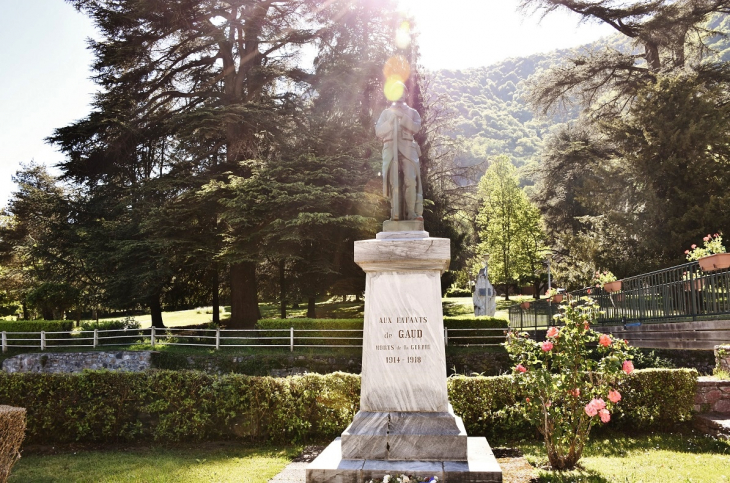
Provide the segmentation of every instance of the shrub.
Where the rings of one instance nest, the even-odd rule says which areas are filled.
[[[622,394],[624,398],[618,408],[619,423],[627,427],[646,429],[651,428],[657,429],[666,428],[675,423],[688,421],[692,420],[692,411],[696,388],[698,373],[695,369],[646,369],[639,371],[634,371],[623,385]]]
[[[464,288],[450,287],[446,292],[445,296],[450,298],[461,297],[472,297],[472,293],[470,289]]]
[[[20,457],[20,447],[25,435],[26,423],[26,410],[23,408],[0,405],[0,483],[5,483],[8,479],[12,468],[16,462]]]
[[[92,331],[96,329],[101,330],[118,330],[141,329],[141,324],[132,317],[127,317],[123,319],[95,321],[85,321],[81,323],[80,327],[82,331]]]
[[[312,332],[306,332],[295,335],[295,345],[361,345],[361,340],[347,340],[347,338],[358,338],[362,335],[363,323],[363,319],[319,319],[293,318],[291,319],[262,319],[257,324],[258,329],[270,329],[261,332],[261,337],[288,337],[289,333],[275,332],[271,329],[284,329],[288,330],[292,327],[296,330],[307,330]],[[264,342],[273,344],[282,343],[281,341],[273,340]],[[353,330],[353,332],[333,332],[333,330]],[[336,340],[326,340],[322,338],[342,337]]]
[[[559,470],[571,470],[580,459],[592,427],[600,422],[608,423],[616,406],[622,398],[619,386],[624,376],[634,370],[632,362],[628,360],[627,345],[623,340],[613,340],[608,334],[600,334],[590,329],[590,322],[595,322],[599,314],[597,306],[587,297],[582,300],[560,305],[560,313],[555,317],[565,324],[561,328],[551,327],[547,332],[547,340],[541,343],[529,338],[526,333],[521,334],[509,333],[506,347],[516,365],[514,372],[516,381],[525,397],[519,400],[525,416],[543,436],[549,461],[553,468]]]
[[[19,345],[34,345],[40,347],[40,332],[69,332],[62,334],[46,334],[46,338],[48,345],[53,345],[53,339],[67,339],[71,337],[70,333],[73,329],[73,321],[59,320],[35,320],[33,321],[0,321],[0,332],[5,331],[7,334],[8,346]],[[29,332],[38,333],[38,335],[16,334],[18,332]],[[32,339],[35,341],[26,341],[17,339]]]
[[[92,371],[76,374],[0,374],[0,403],[27,407],[27,441],[35,444],[152,441],[165,442],[239,439],[254,442],[302,442],[334,438],[344,430],[359,407],[360,379],[357,375],[338,373],[323,375],[314,374],[284,378],[254,377],[235,374],[211,375],[194,371],[171,371],[160,370],[141,373]],[[456,414],[462,417],[469,434],[504,440],[528,435],[531,428],[522,414],[518,401],[524,400],[524,389],[515,385],[514,376],[476,377],[459,376],[448,379],[449,396]],[[630,427],[663,429],[688,418],[692,410],[696,372],[689,370],[646,370],[633,372],[625,382],[618,422]]]

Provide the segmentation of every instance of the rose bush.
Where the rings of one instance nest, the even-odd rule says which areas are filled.
[[[539,343],[529,337],[527,333],[510,333],[505,344],[511,358],[515,363],[514,374],[522,393],[528,395],[519,403],[525,417],[535,425],[544,438],[548,458],[552,467],[561,470],[573,468],[580,458],[592,426],[599,423],[609,423],[614,408],[621,400],[620,386],[625,375],[633,371],[633,365],[628,354],[626,342],[592,330],[591,325],[598,317],[598,308],[588,296],[560,306],[560,313],[556,316],[556,326],[547,330],[547,341]]]

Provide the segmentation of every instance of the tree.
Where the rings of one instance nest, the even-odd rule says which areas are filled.
[[[596,115],[618,116],[625,106],[631,103],[640,89],[656,82],[660,75],[687,69],[693,71],[703,81],[715,81],[728,78],[729,71],[722,65],[702,62],[709,52],[708,43],[713,35],[722,34],[711,30],[706,26],[713,15],[730,13],[730,0],[637,0],[626,2],[614,0],[587,1],[581,0],[521,0],[521,8],[527,11],[541,11],[545,15],[557,10],[567,10],[579,14],[583,21],[596,21],[609,25],[633,43],[632,47],[621,50],[610,48],[573,57],[565,64],[551,68],[533,82],[530,99],[533,105],[545,111],[570,104],[576,100],[585,108],[590,108]]]
[[[507,299],[509,299],[509,285],[517,282],[520,276],[526,276],[534,280],[538,267],[545,255],[544,237],[538,212],[532,206],[517,181],[516,170],[506,155],[494,159],[479,183],[479,192],[482,202],[477,221],[481,243],[479,249],[481,256],[477,260],[482,260],[485,253],[490,254],[490,275],[495,283],[504,284]]]
[[[179,274],[182,267],[202,267],[201,259],[230,266],[231,327],[252,328],[258,317],[256,268],[264,247],[255,244],[226,246],[224,234],[236,229],[223,225],[225,204],[209,198],[207,205],[184,204],[196,196],[184,196],[212,183],[226,183],[232,176],[245,180],[266,169],[267,163],[277,163],[308,111],[308,105],[326,90],[320,87],[338,76],[351,79],[349,97],[363,100],[358,118],[370,117],[368,98],[380,91],[372,81],[377,54],[391,34],[393,6],[391,0],[237,0],[232,2],[159,0],[150,2],[94,0],[71,0],[74,5],[94,18],[104,38],[90,42],[97,58],[94,68],[102,91],[89,118],[57,131],[53,139],[69,157],[62,165],[64,176],[98,192],[112,185],[119,189],[118,206],[131,206],[145,220],[169,207],[172,213],[188,212],[195,223],[188,232],[195,235],[170,252],[171,231],[159,232],[152,223],[141,227],[155,257]],[[154,265],[148,265],[156,283],[148,286],[150,305],[170,290],[171,277],[160,276]],[[316,48],[315,71],[307,70],[301,61],[307,48]],[[212,267],[207,277],[216,299],[218,269]],[[214,243],[202,250],[198,241],[203,230]],[[351,88],[359,83],[358,76],[368,80],[362,91]],[[363,63],[364,77],[356,61],[365,58],[370,61]],[[332,117],[353,112],[332,110]],[[320,89],[310,90],[318,80]]]

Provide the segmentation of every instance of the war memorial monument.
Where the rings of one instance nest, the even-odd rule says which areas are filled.
[[[382,113],[376,126],[376,133],[383,141],[383,188],[391,203],[391,217],[374,239],[355,242],[354,259],[366,273],[363,352],[360,408],[351,425],[310,464],[306,472],[306,483],[363,483],[371,480],[382,481],[384,475],[412,475],[422,477],[438,477],[440,482],[455,483],[502,482],[502,472],[485,437],[467,437],[462,419],[454,415],[447,393],[443,314],[441,300],[440,277],[450,264],[450,240],[442,238],[431,238],[424,228],[418,144],[412,138],[422,125],[419,114],[404,102],[405,94]]]

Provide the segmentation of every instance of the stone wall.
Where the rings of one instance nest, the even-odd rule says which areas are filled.
[[[11,357],[3,361],[2,370],[9,373],[23,372],[44,373],[71,373],[80,372],[86,369],[99,370],[104,369],[126,371],[143,371],[151,368],[151,353],[147,351],[106,351],[102,352],[55,353],[51,352],[23,354]]]
[[[720,380],[710,377],[699,377],[697,384],[697,392],[695,396],[694,409],[697,413],[713,413],[730,414],[730,380]]]
[[[719,345],[715,347],[714,351],[715,359],[715,366],[717,370],[723,371],[730,374],[730,345]]]

